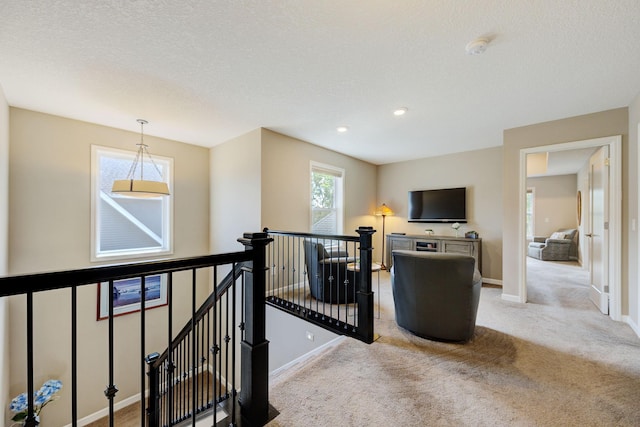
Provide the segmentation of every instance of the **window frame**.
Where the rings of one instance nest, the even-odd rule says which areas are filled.
[[[336,213],[336,218],[337,222],[336,227],[336,235],[342,235],[344,231],[344,226],[345,206],[344,202],[345,198],[345,185],[346,181],[345,176],[345,169],[331,165],[314,161],[310,161],[309,184],[309,197],[310,195],[309,206],[310,211],[309,218],[309,229],[311,233],[318,234],[314,232],[313,227],[314,208],[313,207],[313,175],[315,172],[328,174],[340,179],[340,184],[339,188],[334,187],[334,201]]]
[[[163,240],[161,246],[157,247],[100,251],[98,247],[100,228],[100,210],[98,197],[100,197],[100,158],[105,155],[133,162],[136,156],[136,151],[125,150],[116,148],[91,144],[91,192],[90,196],[91,202],[91,262],[110,261],[145,258],[154,258],[173,254],[174,236],[173,182],[174,158],[153,155],[153,161],[166,167],[163,178],[167,183],[171,193],[167,196],[157,196],[162,199],[163,222],[162,226]],[[118,194],[114,199],[125,197]]]
[[[533,240],[535,235],[535,187],[527,187],[526,191],[525,200],[525,237],[529,240]],[[530,218],[531,224],[531,235],[526,234],[527,228],[527,217],[530,215],[527,211],[527,199],[531,194],[531,220]]]

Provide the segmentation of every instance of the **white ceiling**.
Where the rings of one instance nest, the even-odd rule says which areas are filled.
[[[640,91],[640,0],[562,0],[513,1],[371,0],[366,1],[310,0],[179,1],[165,0],[53,0],[49,1],[3,0],[0,4],[0,83],[10,105],[139,132],[138,117],[149,120],[145,133],[204,146],[216,145],[261,126],[378,164],[501,145],[503,129],[626,106]],[[479,35],[492,39],[484,55],[466,55],[464,46]],[[398,107],[408,107],[407,115],[396,118],[391,112]],[[343,135],[335,131],[339,124],[350,127]]]
[[[527,157],[527,177],[533,177],[564,175],[575,174],[586,165],[592,155],[597,149],[592,147],[591,148],[557,151],[529,154]]]

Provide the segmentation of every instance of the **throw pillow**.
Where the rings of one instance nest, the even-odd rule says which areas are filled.
[[[554,232],[550,237],[550,239],[565,239],[566,237],[565,233],[561,232]]]

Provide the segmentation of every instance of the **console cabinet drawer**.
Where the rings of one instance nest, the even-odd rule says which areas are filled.
[[[455,253],[467,255],[474,256],[474,247],[473,243],[469,242],[451,241],[443,241],[443,252],[450,253]]]

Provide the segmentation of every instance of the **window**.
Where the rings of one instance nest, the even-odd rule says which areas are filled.
[[[535,188],[527,188],[525,214],[526,212],[526,239],[533,240],[535,230],[534,229],[534,223],[535,201]]]
[[[172,253],[172,196],[162,196],[146,198],[133,198],[110,193],[114,179],[125,179],[137,153],[128,151],[96,146],[92,146],[92,207],[92,252],[91,257],[92,261],[132,258],[168,254]],[[172,189],[172,178],[173,159],[153,156],[153,160],[160,172],[145,157],[144,168],[144,178],[151,180],[165,180]]]
[[[312,162],[311,165],[311,232],[318,234],[342,234],[343,230],[343,218],[344,170],[330,166]]]

